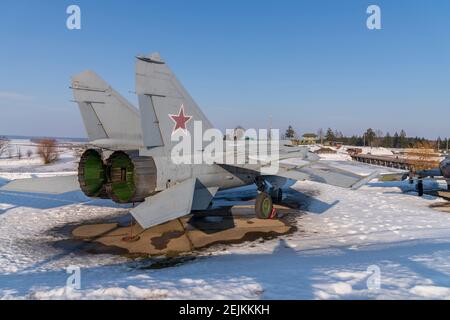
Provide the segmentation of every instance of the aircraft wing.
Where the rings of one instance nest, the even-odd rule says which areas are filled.
[[[190,213],[192,208],[194,191],[195,191],[196,179],[188,179],[148,198],[142,203],[135,208],[131,210],[131,213],[142,228],[146,229],[159,224],[181,217]]]
[[[295,180],[308,180],[332,185],[340,187],[356,189],[360,187],[380,175],[379,171],[375,170],[363,176],[346,169],[352,166],[351,162],[343,169],[328,164],[324,161],[319,161],[320,157],[314,153],[310,152],[308,148],[303,146],[280,145],[278,154],[264,157],[259,157],[257,153],[250,154],[246,156],[246,160],[256,160],[255,164],[246,163],[241,165],[235,164],[227,167],[235,167],[246,170],[259,171],[262,176],[275,176]],[[225,168],[228,166],[222,164],[216,163]]]
[[[29,193],[59,194],[80,190],[78,179],[74,174],[70,176],[66,176],[44,177],[37,178],[23,179],[14,180],[1,187],[0,186],[0,191],[22,192]]]
[[[262,158],[250,155],[254,159],[256,159],[260,166],[260,171],[262,175],[271,175],[296,180],[308,180],[332,185],[340,187],[356,189],[360,187],[381,174],[376,169],[365,176],[359,175],[353,172],[335,167],[323,161],[319,161],[320,157],[314,153],[310,152],[308,148],[303,146],[299,146],[281,145],[279,149],[279,153],[272,158],[270,157]],[[272,167],[275,165],[279,169],[272,174],[263,172],[272,172],[272,170],[265,170],[263,169]],[[241,168],[250,169],[251,165],[245,164],[243,165],[233,165]],[[351,166],[350,162],[347,167]],[[289,159],[289,163],[285,162]]]
[[[280,145],[278,148],[278,153],[272,155],[271,152],[267,152],[271,155],[261,157],[256,153],[250,153],[245,155],[246,159],[251,159],[256,160],[262,164],[268,164],[274,161],[278,161],[288,159],[301,159],[310,162],[317,161],[321,158],[317,154],[310,152],[308,148],[304,146]],[[250,147],[246,147],[247,149]]]
[[[276,176],[280,176],[286,178],[296,180],[307,180],[345,188],[357,189],[378,176],[379,176],[379,172],[375,171],[367,176],[362,176],[348,171],[333,167],[321,162],[315,162],[301,166],[289,165],[280,163],[280,167]]]

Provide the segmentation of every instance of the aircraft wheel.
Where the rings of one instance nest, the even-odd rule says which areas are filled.
[[[271,196],[264,192],[260,193],[259,193],[256,199],[255,207],[255,211],[257,218],[262,219],[269,219],[272,213],[273,209],[273,202]]]
[[[272,199],[273,203],[278,204],[282,202],[283,193],[281,188],[280,188],[276,190],[275,191],[272,196]]]
[[[417,187],[418,189],[418,196],[421,197],[424,195],[424,189],[423,180],[419,180],[418,183]]]

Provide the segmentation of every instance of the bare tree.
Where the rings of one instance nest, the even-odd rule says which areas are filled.
[[[0,156],[6,152],[9,148],[9,140],[5,138],[1,137],[0,138]]]
[[[23,156],[21,151],[20,147],[17,147],[16,155],[18,160],[21,160]]]
[[[324,136],[325,136],[324,130],[321,127],[318,131],[317,135],[320,140],[320,144],[323,145]]]
[[[382,131],[378,129],[376,129],[375,131],[374,146],[376,147],[378,147],[382,146],[382,142],[383,142],[384,135]]]
[[[41,158],[43,160],[44,164],[49,164],[55,162],[58,158],[57,144],[56,140],[52,139],[43,139],[38,142],[38,146],[37,153]]]

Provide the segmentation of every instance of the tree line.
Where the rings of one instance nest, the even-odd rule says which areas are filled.
[[[439,137],[435,140],[427,139],[423,137],[412,137],[408,136],[405,130],[396,131],[394,134],[388,132],[385,134],[380,130],[375,130],[371,128],[367,129],[362,135],[345,136],[341,131],[328,128],[327,130],[319,129],[316,134],[318,142],[322,144],[327,143],[339,142],[346,145],[359,146],[384,147],[387,148],[420,148],[439,149],[441,150],[448,149],[449,143],[449,138],[443,138]],[[298,136],[292,126],[289,126],[284,136],[289,139],[298,139]]]

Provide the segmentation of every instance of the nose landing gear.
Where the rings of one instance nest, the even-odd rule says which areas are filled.
[[[272,192],[272,199],[275,204],[278,204],[282,202],[283,194],[282,189],[280,188],[276,189]]]

